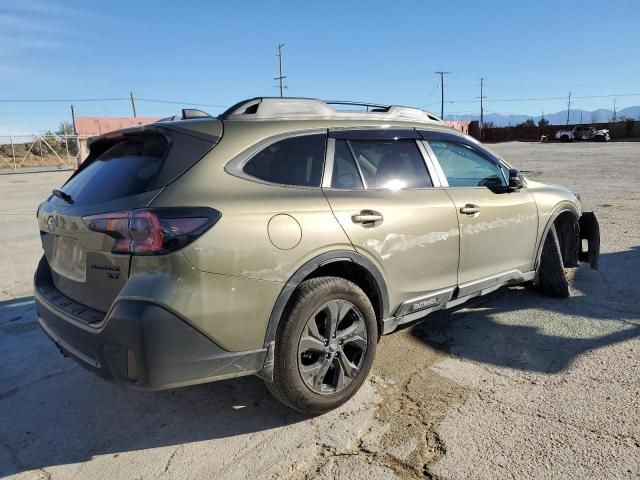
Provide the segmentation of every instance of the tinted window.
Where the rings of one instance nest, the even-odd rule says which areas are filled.
[[[413,140],[404,141],[352,141],[348,142],[364,178],[367,188],[374,189],[423,188],[432,186],[424,161],[416,144]]]
[[[429,143],[439,162],[450,186],[455,187],[475,187],[482,186],[489,187],[506,186],[506,182],[501,169],[498,165],[486,158],[469,146],[447,141],[434,140]]]
[[[325,154],[326,135],[319,134],[294,137],[281,140],[267,147],[251,159],[243,168],[244,172],[254,177],[268,182],[286,185],[316,187],[320,185]]]
[[[148,190],[161,168],[167,147],[167,143],[164,137],[155,135],[127,139],[117,143],[103,153],[79,172],[65,184],[62,190],[73,198],[74,204],[80,205],[98,203],[142,193]]]
[[[331,186],[333,188],[352,189],[363,189],[362,181],[349,147],[345,140],[336,140],[335,147],[334,161]]]

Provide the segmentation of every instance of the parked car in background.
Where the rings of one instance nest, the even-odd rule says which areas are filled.
[[[595,127],[587,126],[577,126],[570,130],[561,130],[555,133],[555,138],[563,142],[576,141],[596,141],[605,142],[610,140],[610,134],[608,129],[595,129]]]
[[[507,285],[531,283],[547,294],[564,298],[570,294],[565,269],[586,260],[596,269],[599,255],[599,229],[594,213],[583,211],[579,195],[566,188],[532,181],[473,138],[449,127],[429,112],[407,107],[289,98],[255,98],[238,103],[217,118],[184,110],[183,117],[101,135],[89,142],[89,155],[70,179],[39,206],[37,216],[44,254],[35,274],[35,297],[40,325],[62,351],[96,374],[137,389],[164,389],[253,374],[263,378],[270,392],[287,406],[311,415],[338,407],[354,395],[368,376],[380,337],[437,310],[453,307]]]

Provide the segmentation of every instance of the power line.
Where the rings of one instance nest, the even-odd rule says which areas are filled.
[[[503,98],[491,99],[491,102],[512,102],[535,101],[560,100],[566,100],[567,96],[563,97],[548,97],[526,98]],[[640,93],[626,93],[622,94],[593,95],[581,96],[572,96],[573,99],[583,99],[606,98],[625,97],[640,96]],[[463,100],[450,100],[444,103],[476,103],[478,99],[465,99]],[[428,105],[433,105],[441,102],[434,102]]]
[[[0,99],[0,103],[68,103],[91,102],[131,101],[131,97],[114,97],[110,98],[50,99]],[[144,98],[135,97],[135,101],[183,105],[204,106],[216,108],[227,108],[228,105],[211,104],[195,102],[190,102],[160,99]],[[491,98],[491,102],[512,102],[535,101],[558,100],[564,100],[568,97],[548,97],[516,98]],[[640,93],[617,93],[615,94],[576,96],[572,95],[572,99],[589,99],[600,98],[633,97],[640,96]],[[444,103],[450,104],[463,103],[475,103],[479,100],[475,99],[448,100]],[[441,104],[443,100],[423,105],[424,106],[431,106]],[[282,88],[287,88],[284,84]]]
[[[180,105],[184,105],[201,106],[217,108],[226,108],[229,106],[227,105],[208,104],[202,103],[190,102],[186,102],[170,100],[157,99],[141,98],[137,97],[136,100],[139,101],[155,103],[173,104]]]
[[[0,99],[0,103],[38,103],[59,102],[63,102],[67,103],[74,102],[90,102],[113,101],[119,101],[130,100],[129,97],[120,97],[118,98],[106,98],[64,99]]]
[[[444,75],[448,75],[452,72],[441,71],[437,71],[433,73],[440,75],[441,83],[441,113],[440,118],[444,119]]]
[[[570,116],[571,96],[571,92],[570,90],[568,94],[567,113],[567,118],[566,125],[568,125],[569,124]]]
[[[122,97],[120,98],[95,98],[73,99],[0,99],[0,103],[66,103],[89,102],[131,101],[131,97]],[[145,102],[184,105],[205,106],[219,108],[227,108],[228,105],[209,104],[193,102],[187,102],[171,100],[158,99],[142,98],[136,97],[134,101],[141,101]]]

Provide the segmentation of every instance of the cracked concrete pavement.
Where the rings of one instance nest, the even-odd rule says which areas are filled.
[[[583,267],[573,273],[572,297],[565,300],[547,298],[524,286],[504,289],[456,310],[432,315],[419,324],[383,338],[370,380],[352,401],[332,413],[311,419],[287,410],[270,397],[259,379],[251,377],[157,393],[133,392],[99,380],[59,353],[37,326],[30,282],[41,250],[34,217],[36,204],[68,174],[63,172],[0,176],[0,353],[0,476],[20,479],[95,478],[396,478],[483,479],[506,478],[640,478],[640,282],[640,227],[636,218],[640,207],[640,143],[582,144],[535,144],[511,142],[490,147],[538,180],[564,184],[581,193],[587,207],[596,211],[603,231],[601,269],[595,272]]]

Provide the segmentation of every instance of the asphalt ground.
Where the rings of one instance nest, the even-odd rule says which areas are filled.
[[[15,478],[177,478],[349,478],[534,479],[640,478],[640,223],[640,142],[548,144],[510,142],[488,146],[537,181],[563,184],[581,193],[586,209],[596,211],[601,226],[602,250],[600,269],[595,272],[584,266],[572,273],[572,297],[554,300],[526,287],[505,288],[456,310],[434,314],[422,322],[382,339],[371,377],[353,400],[334,412],[313,419],[291,412],[272,399],[258,378],[250,377],[156,393],[134,392],[100,380],[60,354],[38,327],[32,295],[32,276],[41,251],[35,215],[38,202],[63,182],[69,172],[33,173],[0,176],[0,476]]]

